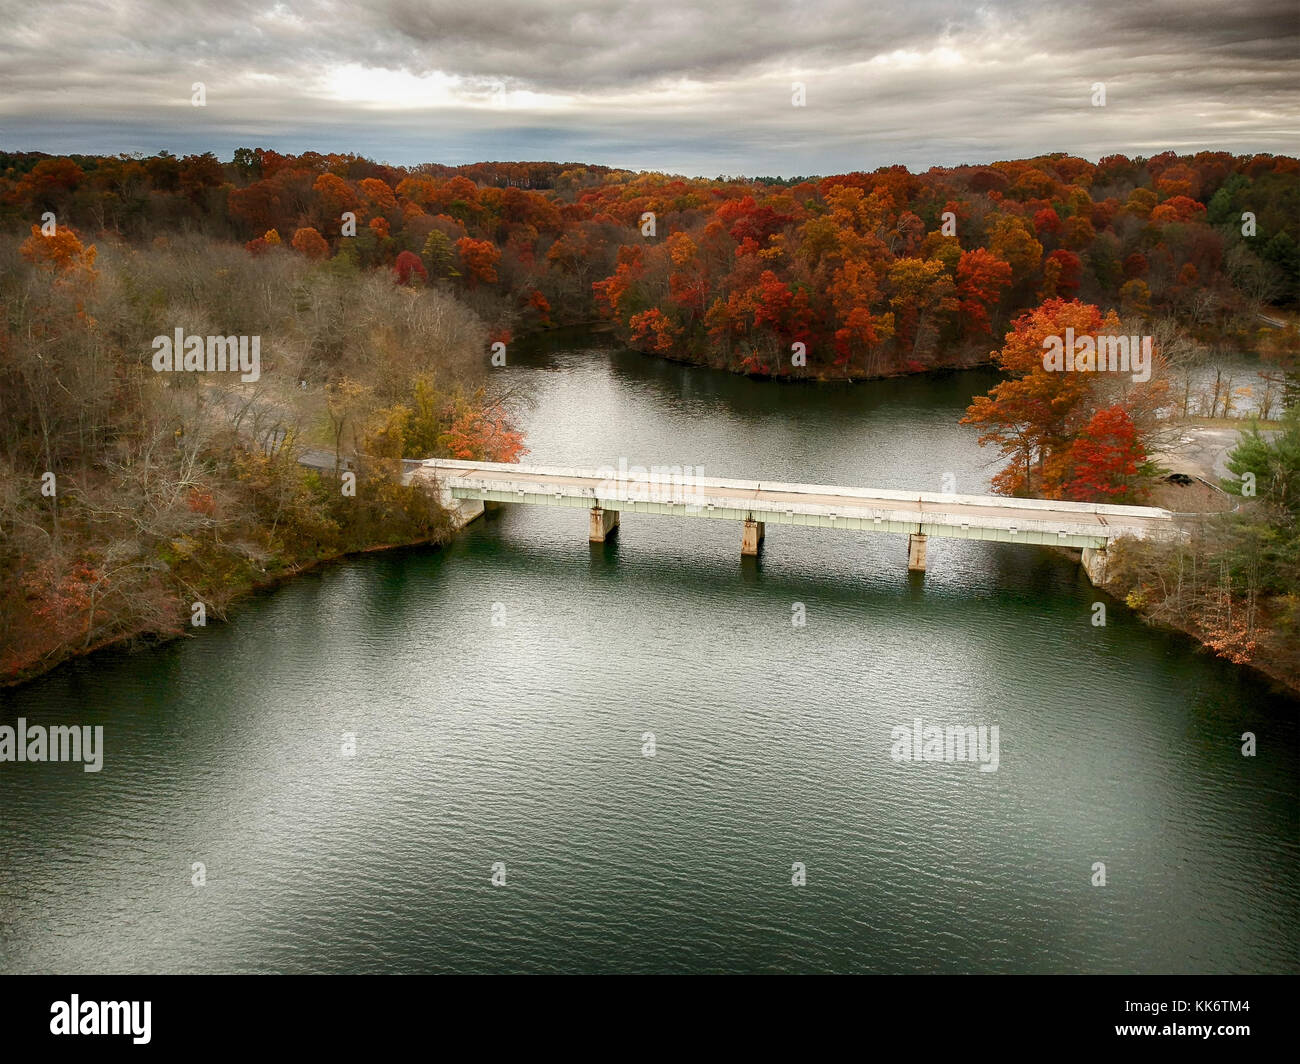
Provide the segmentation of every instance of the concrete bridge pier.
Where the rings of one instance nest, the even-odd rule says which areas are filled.
[[[764,522],[756,521],[751,518],[747,518],[744,523],[742,542],[742,556],[756,556],[759,552],[759,548],[764,538]]]
[[[925,534],[919,533],[909,534],[909,544],[908,567],[909,571],[923,572],[926,570],[927,538]]]
[[[606,509],[599,507],[592,507],[590,511],[589,541],[595,543],[603,542],[619,527],[619,511]]]
[[[1082,552],[1081,563],[1091,583],[1095,586],[1103,586],[1107,578],[1108,555],[1105,548],[1084,548]]]

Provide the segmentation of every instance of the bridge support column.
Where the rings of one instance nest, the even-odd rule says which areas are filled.
[[[925,534],[915,533],[909,535],[909,544],[908,567],[909,571],[925,572],[926,568],[927,538]]]
[[[597,543],[605,541],[619,526],[619,511],[606,509],[599,507],[592,507],[590,511],[589,534],[589,541]]]
[[[742,555],[755,556],[759,553],[759,548],[764,538],[765,532],[764,523],[747,518],[744,523],[742,539]]]
[[[1095,586],[1102,586],[1106,583],[1108,558],[1107,551],[1103,548],[1084,548],[1082,552],[1081,563],[1091,583]]]

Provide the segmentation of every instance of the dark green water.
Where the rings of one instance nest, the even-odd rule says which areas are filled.
[[[98,655],[4,696],[0,722],[103,724],[107,754],[98,775],[74,765],[0,764],[0,971],[472,971],[1279,972],[1298,968],[1297,706],[1111,607],[1105,628],[1092,626],[1094,593],[1071,561],[1040,548],[932,540],[927,575],[908,577],[904,538],[772,527],[759,562],[741,562],[739,526],[627,514],[614,541],[590,547],[582,511],[508,508],[469,529],[449,549],[373,555],[305,577],[247,605],[233,622],[153,652]],[[524,358],[507,371],[538,397],[528,416],[532,462],[581,465],[691,465],[713,475],[940,490],[946,473],[959,493],[983,490],[990,471],[957,416],[991,381],[977,374],[845,388],[782,387],[572,346]],[[938,724],[999,725],[1000,767],[892,761],[890,729],[918,718]],[[1242,758],[1239,736],[1256,732],[1259,756]],[[356,733],[356,757],[339,756],[343,732]],[[1090,885],[1095,861],[1106,863],[1107,886]],[[791,885],[793,862],[806,864],[807,885]],[[506,862],[506,886],[491,885],[494,862]],[[191,886],[193,862],[206,865],[206,886]],[[643,732],[654,732],[656,756],[642,756]]]

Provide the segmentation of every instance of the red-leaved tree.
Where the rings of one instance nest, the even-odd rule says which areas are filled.
[[[420,258],[414,253],[408,250],[404,250],[397,256],[394,267],[396,280],[399,285],[410,285],[416,277],[422,283],[427,282],[427,272]]]
[[[1116,404],[1096,411],[1071,446],[1070,457],[1071,477],[1064,492],[1067,498],[1078,501],[1098,501],[1119,499],[1130,492],[1139,466],[1145,459],[1145,452],[1132,419],[1122,406]]]

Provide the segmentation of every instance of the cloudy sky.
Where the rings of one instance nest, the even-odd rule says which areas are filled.
[[[825,174],[901,162],[915,169],[1064,150],[1088,156],[1210,149],[1296,154],[1300,147],[1300,7],[1298,0],[988,0],[748,0],[368,0],[0,0],[0,149],[90,153],[214,151],[224,159],[239,145],[289,150],[352,151],[397,164],[527,159],[576,160],[694,175]],[[192,106],[194,82],[204,82],[207,106]],[[1097,82],[1105,85],[1105,106],[1092,106]],[[803,84],[805,106],[793,106],[795,82]]]

